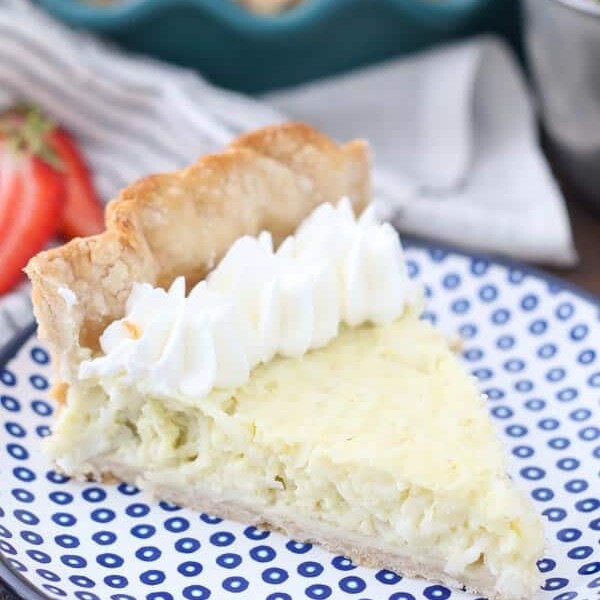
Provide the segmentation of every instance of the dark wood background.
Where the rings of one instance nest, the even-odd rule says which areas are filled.
[[[580,257],[580,264],[574,269],[548,269],[553,273],[575,284],[588,291],[600,296],[600,215],[578,199],[576,194],[567,193],[569,212],[574,233],[576,247]],[[599,203],[600,201],[600,189],[599,191]]]
[[[547,137],[542,132],[541,137],[541,144],[553,170],[555,176],[566,199],[577,251],[581,260],[576,268],[568,269],[546,269],[554,274],[600,297],[600,189],[594,198],[584,198],[561,170],[560,163],[554,155]]]
[[[3,586],[1,580],[0,583],[0,600],[17,600],[17,597],[9,591]]]

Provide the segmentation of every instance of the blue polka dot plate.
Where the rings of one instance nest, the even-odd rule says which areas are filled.
[[[43,346],[32,336],[0,375],[0,574],[26,598],[63,598],[85,600],[157,600],[250,598],[254,600],[346,599],[369,600],[463,600],[471,596],[433,583],[403,578],[390,572],[360,568],[344,557],[331,555],[317,547],[289,540],[282,536],[152,500],[130,485],[81,484],[56,473],[40,452],[39,440],[48,434],[54,408],[48,394],[49,358]],[[510,472],[530,496],[545,522],[548,550],[537,566],[546,578],[538,599],[567,600],[592,600],[600,595],[600,479],[600,410],[600,309],[598,300],[527,270],[450,252],[416,246],[407,251],[410,273],[424,282],[428,298],[427,318],[435,320],[443,331],[459,333],[464,340],[463,359],[488,396],[489,410],[510,458]]]

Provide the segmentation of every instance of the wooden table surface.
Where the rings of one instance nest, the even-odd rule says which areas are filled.
[[[547,269],[556,275],[573,283],[586,290],[595,294],[600,298],[600,213],[592,210],[573,197],[567,200],[576,246],[580,259],[579,265],[573,269]]]
[[[586,203],[567,181],[552,153],[546,138],[542,135],[542,145],[563,193],[566,199],[576,247],[580,260],[577,268],[565,269],[546,269],[556,275],[600,297],[600,189],[596,200],[598,208],[592,208],[591,203]]]

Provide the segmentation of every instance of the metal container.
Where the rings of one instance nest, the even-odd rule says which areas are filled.
[[[600,3],[595,0],[523,0],[525,45],[531,70],[535,81],[542,118],[560,169],[573,188],[600,209]]]

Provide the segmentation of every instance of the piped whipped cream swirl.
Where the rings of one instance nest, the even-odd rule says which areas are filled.
[[[354,327],[364,323],[387,324],[402,315],[410,294],[402,248],[397,234],[389,224],[378,221],[371,206],[356,219],[350,201],[344,197],[337,205],[322,204],[301,225],[295,235],[289,236],[275,251],[270,233],[264,231],[257,237],[246,236],[237,240],[207,279],[198,283],[186,297],[184,277],[177,278],[168,291],[145,284],[135,284],[126,305],[125,317],[109,324],[99,340],[103,354],[80,364],[80,378],[112,377],[137,386],[142,392],[156,395],[201,398],[215,388],[234,388],[247,381],[253,368],[277,356],[298,357],[310,350],[324,346],[336,337],[342,323]]]

